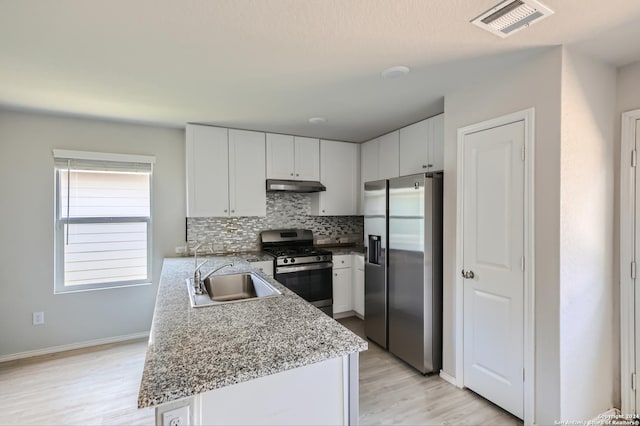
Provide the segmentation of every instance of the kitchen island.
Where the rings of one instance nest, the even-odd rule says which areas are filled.
[[[366,342],[271,278],[252,268],[250,264],[241,258],[209,257],[203,273],[232,259],[234,266],[221,269],[216,275],[246,272],[254,272],[281,292],[280,296],[192,309],[190,304],[185,279],[193,274],[193,258],[165,258],[158,292],[138,402],[139,408],[156,406],[156,424],[169,424],[174,415],[180,415],[184,424],[358,424],[358,352],[368,349]]]

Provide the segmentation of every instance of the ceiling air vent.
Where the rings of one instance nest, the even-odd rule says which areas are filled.
[[[494,34],[504,38],[554,13],[552,10],[535,0],[507,0],[490,9],[471,21],[475,25],[480,27]]]

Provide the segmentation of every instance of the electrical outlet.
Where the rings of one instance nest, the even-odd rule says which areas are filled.
[[[178,408],[164,412],[162,415],[162,424],[165,426],[185,426],[189,425],[189,406],[183,406]]]
[[[44,312],[33,312],[32,317],[32,321],[33,325],[43,325],[44,323]]]
[[[185,255],[186,253],[186,247],[184,246],[176,246],[175,249],[175,253],[181,255]]]

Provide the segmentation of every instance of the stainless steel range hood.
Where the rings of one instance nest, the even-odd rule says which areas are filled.
[[[304,181],[288,180],[266,179],[266,192],[273,192],[281,191],[288,192],[300,192],[305,193],[326,191],[326,187],[317,181]]]

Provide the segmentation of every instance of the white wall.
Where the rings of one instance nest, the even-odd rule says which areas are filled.
[[[562,48],[556,47],[534,55],[527,61],[489,79],[459,89],[445,95],[445,153],[444,204],[444,312],[443,371],[455,377],[455,283],[457,271],[455,267],[456,215],[456,141],[458,128],[518,111],[535,107],[535,199],[536,313],[536,402],[535,415],[537,424],[551,424],[560,417],[559,295],[560,157],[560,108]]]
[[[588,420],[613,407],[619,385],[615,371],[619,363],[619,347],[615,337],[619,322],[618,313],[614,308],[613,254],[614,240],[613,228],[614,212],[614,134],[616,91],[616,71],[614,67],[592,59],[572,49],[564,49],[562,76],[562,119],[560,219],[560,283],[561,415],[563,420]]]
[[[640,61],[620,68],[618,71],[617,92],[617,114],[616,116],[619,123],[621,113],[624,112],[640,108]]]
[[[0,110],[0,197],[2,204],[0,259],[0,356],[63,345],[149,331],[163,256],[173,254],[175,246],[185,240],[185,182],[184,131],[123,123]],[[153,285],[57,295],[53,294],[54,262],[53,241],[54,181],[52,152],[53,148],[156,155],[153,182]],[[32,311],[44,311],[46,323],[42,326],[32,326]]]

